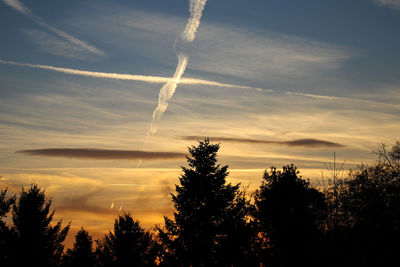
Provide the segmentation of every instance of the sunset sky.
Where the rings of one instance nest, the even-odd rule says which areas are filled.
[[[207,136],[221,144],[219,163],[229,165],[229,182],[241,182],[252,190],[260,185],[263,172],[266,168],[295,163],[303,176],[312,179],[329,176],[324,164],[332,161],[334,151],[347,170],[361,163],[372,163],[377,158],[373,152],[380,143],[392,144],[399,139],[400,123],[400,0],[299,0],[199,0],[200,5],[190,8],[188,0],[49,1],[0,0],[0,187],[14,193],[34,182],[44,187],[56,210],[56,217],[71,223],[73,233],[82,226],[97,236],[110,230],[114,220],[120,211],[128,211],[147,228],[163,222],[163,215],[170,215],[173,207],[169,194],[177,183],[188,147]],[[159,97],[160,88],[166,92]]]

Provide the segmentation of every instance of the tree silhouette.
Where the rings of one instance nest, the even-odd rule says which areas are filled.
[[[9,212],[11,207],[15,201],[15,196],[11,197],[12,198],[7,199],[7,189],[0,191],[0,266],[10,266],[13,261],[12,256],[12,249],[14,246],[14,240],[15,238],[14,231],[8,227],[3,219]]]
[[[235,245],[227,241],[236,242],[237,248],[241,245],[246,245],[247,235],[244,240],[235,240],[231,235],[236,234],[239,226],[245,228],[245,221],[247,203],[243,202],[239,197],[239,185],[226,184],[227,170],[228,166],[221,167],[217,163],[217,152],[219,148],[219,144],[210,144],[208,137],[204,141],[200,141],[198,147],[192,146],[188,148],[190,155],[186,157],[189,167],[182,167],[183,173],[179,179],[181,185],[176,185],[176,194],[172,194],[175,210],[173,219],[165,218],[165,229],[159,229],[160,236],[168,253],[164,256],[165,264],[189,266],[209,266],[227,264],[230,258],[241,255],[241,251],[237,249],[227,253],[227,245]],[[235,256],[231,254],[239,251]]]
[[[66,253],[63,258],[63,266],[68,267],[91,267],[95,266],[96,261],[95,260],[95,255],[93,249],[93,243],[92,238],[87,231],[85,231],[82,227],[75,237],[75,241],[74,245],[72,249],[68,249]]]
[[[17,266],[55,266],[59,264],[61,255],[64,247],[62,243],[65,239],[69,229],[69,225],[63,228],[61,226],[61,221],[57,222],[53,227],[51,223],[55,212],[50,212],[51,201],[46,201],[44,190],[40,189],[37,184],[32,184],[30,188],[26,191],[22,187],[18,200],[13,206],[13,214],[12,218],[17,237],[16,243],[18,248],[14,251],[17,261]]]
[[[257,190],[255,203],[257,208],[255,215],[260,225],[261,230],[264,234],[265,245],[264,263],[269,263],[275,266],[284,266],[293,264],[308,263],[313,259],[310,254],[316,247],[315,243],[318,239],[320,226],[322,225],[325,205],[323,194],[310,186],[310,183],[298,176],[298,170],[294,165],[283,166],[282,172],[273,167],[264,173],[263,182],[259,190]]]
[[[109,233],[100,244],[96,252],[101,266],[154,266],[158,252],[158,248],[152,238],[151,234],[143,229],[140,225],[138,221],[133,220],[129,214],[125,213],[116,219],[114,225],[114,231]]]
[[[345,193],[345,201],[344,206],[351,219],[351,235],[347,235],[345,242],[353,244],[352,253],[347,257],[357,258],[362,264],[370,264],[385,265],[396,259],[400,246],[398,241],[400,237],[400,143],[397,141],[390,151],[386,151],[386,146],[382,144],[378,152],[379,159],[374,166],[360,165],[355,169],[350,171],[349,178],[346,183],[347,189]]]

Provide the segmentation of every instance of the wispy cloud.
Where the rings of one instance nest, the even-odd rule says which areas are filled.
[[[68,148],[48,148],[44,149],[21,150],[16,152],[35,156],[59,157],[68,158],[81,158],[101,160],[131,160],[135,159],[154,160],[167,160],[181,158],[185,155],[183,153],[169,152],[154,152],[134,150],[112,150],[102,149],[84,148],[80,149]]]
[[[374,0],[377,4],[382,6],[386,6],[396,9],[400,9],[400,0]]]
[[[90,59],[86,49],[85,49],[80,46],[75,45],[70,42],[56,36],[46,33],[48,32],[38,30],[28,29],[22,29],[21,31],[31,40],[39,46],[43,51],[54,55],[72,58],[81,59]]]
[[[35,22],[42,27],[56,35],[81,48],[89,52],[99,55],[105,55],[105,53],[101,50],[92,45],[89,44],[71,35],[66,32],[51,25],[46,22],[41,18],[35,15],[30,9],[25,6],[18,0],[3,0],[3,2],[16,10],[21,13],[31,18]]]
[[[311,138],[304,139],[300,139],[285,141],[260,140],[258,139],[236,138],[226,137],[209,137],[211,141],[231,142],[236,143],[259,144],[268,144],[283,145],[295,147],[345,147],[343,145],[333,142],[322,140]],[[181,138],[184,140],[200,140],[204,138],[200,136],[185,136]]]
[[[105,207],[98,206],[93,204],[93,197],[104,189],[93,189],[89,192],[81,193],[70,196],[65,197],[58,202],[62,203],[58,205],[57,208],[58,211],[79,212],[83,212],[99,214],[118,214],[115,210]]]

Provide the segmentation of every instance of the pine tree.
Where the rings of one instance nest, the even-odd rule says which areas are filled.
[[[69,229],[69,225],[63,228],[60,221],[53,226],[51,224],[55,212],[50,212],[51,201],[46,201],[44,189],[43,191],[34,183],[26,192],[23,187],[17,202],[13,206],[13,222],[17,237],[17,246],[14,252],[17,260],[17,266],[40,266],[44,267],[51,266],[56,266],[60,261],[64,246],[62,244],[66,237]]]
[[[139,222],[134,220],[129,214],[125,213],[116,219],[114,225],[114,231],[109,233],[102,242],[100,242],[96,253],[101,266],[147,266],[154,266],[158,251],[157,244],[152,240],[152,235],[141,227]]]
[[[225,259],[221,259],[222,255],[227,256],[226,251],[222,246],[225,244],[230,232],[234,233],[226,226],[233,217],[231,212],[235,210],[235,200],[239,193],[239,185],[226,184],[226,179],[228,175],[227,166],[221,167],[217,162],[217,153],[219,149],[219,144],[210,144],[207,138],[203,141],[200,141],[197,147],[193,146],[188,149],[190,154],[187,159],[189,167],[182,167],[183,173],[179,179],[181,185],[176,185],[176,194],[172,194],[175,210],[173,219],[165,218],[165,229],[160,229],[160,236],[164,243],[169,254],[164,258],[166,264],[190,266],[203,266],[222,265]],[[236,222],[240,223],[244,221],[244,216],[236,219]],[[236,210],[235,215],[241,214]]]
[[[68,267],[91,267],[95,266],[95,257],[93,249],[93,242],[92,238],[87,231],[84,231],[83,226],[77,234],[76,233],[74,245],[72,249],[68,249],[65,256],[63,258],[63,266]]]

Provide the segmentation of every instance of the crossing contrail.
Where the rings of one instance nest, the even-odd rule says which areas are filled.
[[[192,42],[195,38],[197,30],[199,26],[203,11],[207,0],[190,0],[189,5],[190,3],[189,9],[190,15],[187,22],[184,30],[181,35],[176,38],[173,45],[173,49],[176,54],[178,59],[178,63],[174,74],[172,78],[160,89],[157,107],[154,109],[151,124],[146,136],[145,143],[149,141],[151,136],[157,132],[157,128],[155,125],[155,121],[160,119],[164,113],[167,109],[168,105],[168,100],[171,99],[178,85],[181,81],[184,73],[188,64],[188,56],[182,51],[177,50],[177,45],[182,43],[183,44]],[[141,159],[138,163],[137,168],[141,166]]]
[[[188,43],[192,42],[195,38],[197,30],[200,24],[200,20],[207,0],[190,0],[190,8],[189,6],[190,15],[185,28],[181,34],[175,41],[173,47],[178,59],[178,63],[175,72],[173,76],[160,90],[159,95],[158,104],[153,113],[152,119],[151,123],[150,128],[147,134],[146,142],[148,141],[151,135],[156,133],[157,129],[154,125],[155,121],[160,119],[166,110],[168,106],[168,100],[171,99],[178,85],[181,81],[182,76],[186,69],[188,62],[188,56],[184,52],[175,50],[178,43]]]

